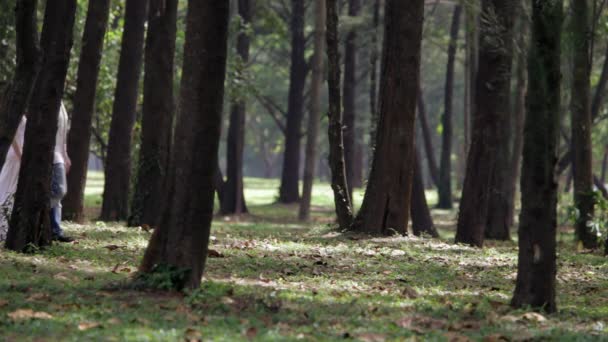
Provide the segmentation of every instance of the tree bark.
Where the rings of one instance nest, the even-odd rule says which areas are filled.
[[[374,148],[373,144],[375,143],[376,133],[378,119],[377,96],[378,87],[377,83],[378,57],[378,39],[379,33],[380,11],[380,0],[375,0],[373,6],[373,30],[371,38],[370,67],[371,68],[370,75],[369,91],[370,109],[370,117],[371,121],[370,126],[370,139],[372,152]]]
[[[26,127],[25,140],[17,190],[6,243],[8,249],[21,252],[34,252],[36,248],[48,246],[51,242],[50,207],[51,176],[58,115],[69,62],[76,8],[76,0],[53,1],[53,6],[46,6],[41,39],[41,51],[43,52],[42,67],[35,84]]]
[[[455,65],[455,59],[457,51],[457,45],[459,30],[460,20],[462,9],[461,5],[456,5],[453,12],[450,34],[450,38],[448,50],[448,59],[446,71],[444,110],[441,120],[442,124],[442,144],[439,173],[438,196],[439,198],[437,207],[443,209],[453,209],[451,173],[451,159],[452,151],[453,129],[452,117],[453,107],[453,96]]]
[[[561,97],[560,82],[561,28],[563,17],[561,0],[554,1],[532,1],[532,32],[528,63],[528,82],[527,109],[525,126],[521,183],[522,195],[522,206],[518,234],[519,238],[518,271],[515,291],[511,304],[518,308],[530,306],[550,312],[555,312],[556,258],[557,185],[554,175],[559,133],[559,119]]]
[[[72,164],[70,171],[67,176],[67,184],[69,191],[63,200],[62,215],[64,219],[80,222],[84,221],[84,193],[86,182],[90,149],[92,117],[95,110],[95,100],[100,64],[102,56],[104,38],[108,22],[110,7],[110,0],[99,0],[97,1],[89,1],[85,26],[82,41],[82,48],[79,61],[76,91],[74,98],[71,125],[67,140],[67,146]]]
[[[284,156],[283,163],[281,182],[279,193],[279,202],[284,204],[299,202],[299,183],[301,129],[303,116],[304,96],[307,69],[305,57],[305,51],[306,39],[304,34],[305,8],[304,0],[292,0],[292,8],[291,29],[292,39],[290,80]]]
[[[159,227],[155,230],[145,253],[140,270],[144,275],[169,269],[175,271],[179,276],[174,277],[172,285],[177,289],[184,288],[199,288],[206,260],[214,202],[215,180],[221,125],[227,50],[229,1],[209,1],[189,0],[186,24],[186,37],[180,99],[181,113],[177,120],[173,158],[168,179],[169,185]]]
[[[0,106],[0,170],[4,164],[7,153],[13,140],[22,117],[26,110],[38,74],[40,70],[40,56],[38,42],[37,15],[37,0],[18,0],[15,9],[16,53],[16,67],[12,82],[7,92],[7,96]]]
[[[426,107],[424,99],[423,92],[422,88],[420,86],[418,94],[418,107],[419,121],[422,132],[423,139],[426,153],[428,166],[432,181],[437,187],[439,183],[439,172],[436,161],[434,153],[434,149],[431,132],[428,122],[427,115]]]
[[[312,192],[318,154],[318,138],[319,124],[321,116],[321,93],[324,74],[324,63],[323,52],[325,48],[326,6],[325,0],[317,0],[315,3],[315,22],[314,45],[314,53],[312,63],[312,73],[309,117],[308,122],[304,172],[302,198],[299,210],[299,219],[302,221],[309,221]]]
[[[595,94],[592,102],[591,113],[594,120],[598,117],[605,99],[607,84],[608,86],[608,46],[607,46],[602,70],[598,84],[595,90]]]
[[[351,199],[349,194],[345,167],[343,135],[343,126],[341,106],[340,81],[340,62],[338,32],[338,13],[337,4],[338,0],[326,0],[327,26],[326,36],[327,42],[329,107],[328,116],[329,122],[328,127],[329,151],[329,164],[331,171],[331,186],[334,194],[335,210],[337,215],[338,223],[341,229],[349,229],[353,220],[353,212]]]
[[[475,96],[475,107],[471,146],[467,157],[466,172],[460,205],[456,236],[456,242],[482,247],[484,239],[484,230],[488,222],[491,197],[503,190],[495,184],[504,184],[504,178],[496,179],[497,167],[505,168],[498,160],[498,154],[505,151],[504,145],[509,143],[503,127],[508,123],[510,98],[510,90],[512,55],[512,38],[514,6],[509,0],[482,0],[482,13],[479,53],[479,60]]]
[[[167,174],[175,108],[174,102],[174,62],[177,22],[178,0],[151,0],[149,4],[148,25],[148,31],[146,39],[145,54],[144,96],[142,122],[141,143],[137,168],[137,178],[131,205],[131,213],[128,220],[128,226],[139,226],[143,224],[156,227],[159,219],[158,208],[162,206],[162,202],[164,195],[164,180]]]
[[[407,234],[414,161],[414,132],[417,96],[419,86],[421,46],[424,11],[424,0],[403,1],[399,0],[386,0],[385,11],[385,31],[381,79],[380,106],[376,149],[373,159],[369,180],[361,209],[353,225],[354,230],[376,234]]]
[[[247,213],[248,211],[244,198],[243,173],[243,155],[245,140],[245,130],[246,106],[245,95],[238,99],[235,99],[232,105],[227,141],[227,165],[226,170],[227,176],[227,180],[225,184],[223,200],[221,203],[221,213],[225,215]],[[240,73],[245,72],[246,65],[249,61],[249,53],[250,39],[249,35],[246,31],[246,26],[251,23],[253,10],[251,0],[238,0],[238,12],[243,26],[237,38],[237,53],[240,59],[241,67]]]
[[[100,219],[104,221],[117,221],[127,219],[129,206],[128,200],[131,187],[131,162],[133,129],[135,122],[138,97],[138,90],[141,71],[144,42],[146,16],[148,4],[148,0],[126,0],[125,22],[121,46],[121,51],[118,69],[117,82],[108,142],[108,147],[105,168],[105,180],[101,215]]]
[[[434,225],[427,202],[424,188],[419,151],[415,148],[414,172],[413,176],[412,195],[410,207],[410,211],[412,219],[412,229],[415,236],[420,236],[424,234],[428,234],[432,237],[440,237]]]
[[[588,0],[572,1],[572,29],[574,46],[573,53],[573,68],[571,93],[571,144],[573,150],[572,161],[574,192],[574,204],[579,213],[575,223],[575,230],[577,239],[582,242],[585,248],[596,248],[598,244],[597,236],[588,225],[588,221],[593,218],[594,210],[593,180],[592,167],[592,149],[591,134],[592,122],[590,102],[590,77],[591,73],[590,54],[590,33]]]

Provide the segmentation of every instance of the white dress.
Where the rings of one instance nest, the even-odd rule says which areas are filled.
[[[5,241],[7,232],[9,220],[12,210],[14,198],[17,188],[21,159],[17,155],[12,145],[11,146],[6,157],[5,163],[0,174],[0,241]],[[21,121],[15,136],[14,141],[18,146],[21,151],[23,151],[23,145],[26,122],[25,115]]]

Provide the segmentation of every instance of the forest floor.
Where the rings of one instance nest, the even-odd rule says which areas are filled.
[[[508,304],[514,288],[517,258],[515,242],[491,243],[482,250],[452,243],[455,212],[434,211],[433,215],[442,235],[441,239],[406,237],[376,238],[340,233],[331,230],[331,192],[326,184],[318,186],[315,194],[314,223],[298,224],[296,207],[271,204],[276,193],[276,182],[248,179],[246,195],[252,214],[239,219],[219,217],[214,222],[208,262],[202,288],[182,293],[154,291],[140,292],[122,287],[135,273],[150,234],[142,229],[94,222],[86,225],[66,224],[67,232],[78,240],[71,244],[56,244],[36,255],[23,255],[0,250],[0,339],[7,341],[42,340],[132,340],[136,341],[197,340],[229,341],[240,340],[333,340],[348,339],[364,341],[423,340],[453,341],[572,340],[608,340],[608,262],[600,253],[576,252],[571,233],[563,228],[559,235],[558,314],[544,315],[525,310],[512,310]],[[95,205],[99,191],[89,188],[88,204]]]

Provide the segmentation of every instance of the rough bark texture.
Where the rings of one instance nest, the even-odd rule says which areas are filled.
[[[95,110],[95,98],[100,65],[102,55],[104,38],[109,16],[110,0],[100,0],[96,1],[89,1],[85,26],[82,41],[82,48],[79,59],[76,92],[74,98],[71,122],[71,128],[68,135],[67,146],[72,164],[70,171],[67,176],[67,183],[69,191],[63,201],[62,215],[64,219],[80,222],[84,219],[84,194],[88,165],[92,118]]]
[[[462,9],[461,5],[456,5],[453,12],[450,34],[450,38],[448,50],[448,59],[446,73],[444,107],[444,112],[441,118],[442,128],[442,143],[439,173],[438,196],[439,198],[437,207],[443,209],[451,209],[453,206],[451,178],[451,159],[452,151],[453,129],[452,115],[453,109],[453,95],[455,67],[455,59],[457,51],[457,45],[460,21]]]
[[[559,135],[559,119],[561,95],[560,90],[561,77],[560,68],[561,40],[560,34],[563,17],[561,0],[553,1],[532,1],[532,32],[528,63],[529,84],[528,88],[521,183],[522,195],[522,205],[518,234],[519,238],[518,269],[516,286],[512,302],[513,307],[523,307],[530,306],[552,312],[557,310],[555,300],[556,270],[556,227],[557,185],[554,175]]]
[[[429,126],[428,121],[425,102],[422,88],[419,88],[418,97],[418,106],[417,104],[419,121],[422,132],[422,134],[427,160],[430,175],[433,182],[437,187],[439,183],[439,171],[437,165],[436,159],[434,153],[434,148],[432,138],[431,130]]]
[[[476,83],[475,106],[471,146],[467,157],[466,172],[460,206],[456,236],[456,242],[482,247],[484,239],[484,230],[487,224],[490,198],[498,191],[492,180],[497,167],[497,154],[503,151],[498,144],[509,144],[504,135],[504,125],[508,123],[510,96],[511,64],[512,60],[512,33],[514,6],[512,2],[503,0],[483,0],[479,53],[479,63]]]
[[[370,139],[372,151],[374,147],[375,142],[378,117],[377,94],[378,88],[377,84],[378,56],[378,39],[379,33],[380,11],[380,0],[375,0],[373,6],[373,31],[371,35],[370,69],[369,97],[370,103],[370,117],[371,121],[370,126]]]
[[[5,159],[16,132],[22,116],[25,112],[40,68],[37,24],[36,20],[37,8],[37,0],[19,0],[16,5],[15,13],[16,46],[17,54],[16,58],[17,64],[11,84],[2,103],[0,103],[0,170],[4,163]]]
[[[199,288],[206,260],[213,210],[215,186],[214,181],[218,159],[218,149],[220,137],[227,50],[229,1],[209,1],[189,0],[188,8],[183,74],[180,98],[181,115],[177,118],[174,153],[169,175],[169,185],[160,225],[154,232],[147,249],[140,270],[143,274],[170,269],[179,275],[172,284],[177,288]]]
[[[440,237],[433,223],[431,215],[426,198],[423,181],[420,156],[417,147],[415,151],[414,169],[410,210],[412,221],[412,228],[414,235],[419,236],[426,234],[435,237]]]
[[[162,205],[164,184],[167,173],[175,107],[174,102],[174,62],[178,0],[151,0],[149,5],[148,30],[146,39],[145,54],[144,96],[142,122],[141,143],[137,168],[137,178],[131,205],[131,212],[128,222],[128,226],[138,226],[145,224],[155,227],[158,223],[159,217],[159,209]]]
[[[592,125],[590,97],[590,76],[591,72],[590,55],[590,31],[588,1],[584,0],[572,1],[572,29],[574,46],[573,50],[573,68],[571,93],[571,143],[573,151],[572,160],[574,192],[574,202],[579,214],[575,223],[575,231],[577,239],[582,242],[585,248],[595,248],[598,244],[597,236],[588,226],[588,222],[593,216],[594,209],[591,132]]]
[[[310,218],[310,210],[313,185],[318,155],[318,150],[317,146],[318,142],[319,123],[321,118],[321,95],[324,73],[324,63],[323,52],[325,48],[326,5],[325,0],[317,0],[315,3],[315,21],[314,44],[314,53],[312,61],[312,78],[310,86],[310,106],[307,131],[307,139],[305,153],[305,164],[304,169],[302,199],[300,203],[299,214],[300,221],[308,221]]]
[[[329,164],[331,172],[331,185],[334,195],[335,208],[339,225],[341,229],[349,229],[353,220],[353,214],[350,196],[348,190],[345,166],[343,136],[343,129],[341,105],[340,82],[340,62],[338,32],[338,15],[337,0],[327,0],[326,4],[327,18],[327,30],[326,34],[327,42],[329,106],[328,116],[329,122],[328,127],[329,151]]]
[[[141,71],[148,0],[126,0],[125,22],[121,45],[121,50],[109,137],[107,154],[105,166],[105,180],[101,215],[100,219],[106,221],[115,221],[127,219],[129,206],[128,202],[131,184],[131,161],[133,128],[135,123],[138,95],[138,88]]]
[[[52,165],[58,114],[63,93],[72,44],[72,34],[76,9],[76,0],[53,1],[53,6],[46,6],[44,21],[41,37],[41,50],[43,54],[41,71],[35,83],[32,100],[30,104],[18,185],[6,243],[7,249],[23,252],[33,252],[38,247],[43,247],[51,244],[50,209],[50,193]]]
[[[307,67],[304,53],[305,49],[306,39],[304,33],[305,5],[303,0],[292,0],[291,32],[292,36],[291,48],[291,61],[289,94],[284,155],[281,182],[279,193],[279,203],[294,203],[299,201],[299,182],[301,130],[303,114],[304,98],[304,91],[306,80]]]
[[[385,10],[385,31],[381,79],[379,119],[375,153],[373,159],[370,176],[361,209],[353,225],[354,230],[377,234],[407,234],[414,160],[414,129],[416,113],[416,106],[420,73],[420,60],[424,7],[424,0],[403,1],[399,0],[387,0]]]
[[[227,164],[226,171],[227,179],[224,188],[223,199],[220,210],[222,214],[226,215],[235,214],[237,215],[248,212],[244,198],[243,173],[243,155],[245,140],[246,102],[244,98],[236,99],[233,103],[230,118],[227,141]],[[249,55],[250,37],[243,26],[237,38],[237,53],[241,61],[241,65],[244,69],[249,61]],[[241,22],[245,27],[251,23],[253,10],[251,0],[238,0],[238,13],[241,19]]]

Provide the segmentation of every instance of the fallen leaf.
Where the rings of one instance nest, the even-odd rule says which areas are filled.
[[[542,323],[547,321],[547,318],[540,314],[535,312],[531,312],[524,314],[522,317],[523,320],[525,320],[538,323]]]
[[[449,333],[445,333],[444,335],[447,339],[450,342],[468,342],[473,341],[468,337],[457,333],[451,332],[447,332]]]
[[[246,330],[245,335],[248,339],[252,339],[256,337],[258,332],[257,328],[255,327],[251,327]]]
[[[213,249],[209,249],[208,252],[208,256],[211,258],[223,258],[225,257],[224,254],[223,254],[218,251]]]
[[[386,336],[382,334],[372,333],[363,333],[363,334],[356,335],[358,339],[365,342],[383,342],[386,340]]]
[[[8,305],[9,302],[7,300],[1,299],[0,300],[0,307],[4,307],[4,306]]]
[[[506,337],[502,335],[498,334],[492,334],[494,335],[489,335],[485,337],[484,336],[483,342],[503,342],[508,341],[510,340]]]
[[[7,314],[11,319],[16,321],[18,320],[41,319],[51,319],[54,317],[48,313],[44,312],[36,312],[30,309],[19,309],[15,311]]]
[[[116,245],[108,245],[103,247],[109,250],[109,251],[113,251],[120,248],[124,248],[123,247]]]
[[[413,288],[409,286],[406,286],[402,291],[402,295],[407,298],[410,299],[415,299],[419,296],[416,290]]]
[[[72,281],[72,280],[67,273],[58,273],[53,276],[54,279],[64,281]]]
[[[198,330],[194,328],[187,328],[184,333],[184,339],[189,342],[194,342],[201,341],[202,339],[202,335],[199,330]]]
[[[97,322],[83,322],[78,325],[78,330],[83,331],[99,327],[101,327],[101,324]]]
[[[107,323],[110,324],[114,325],[118,325],[122,323],[122,321],[117,318],[111,318],[107,320]]]
[[[34,293],[27,298],[26,301],[30,302],[35,301],[50,301],[51,299],[50,295],[49,295],[45,293]]]

